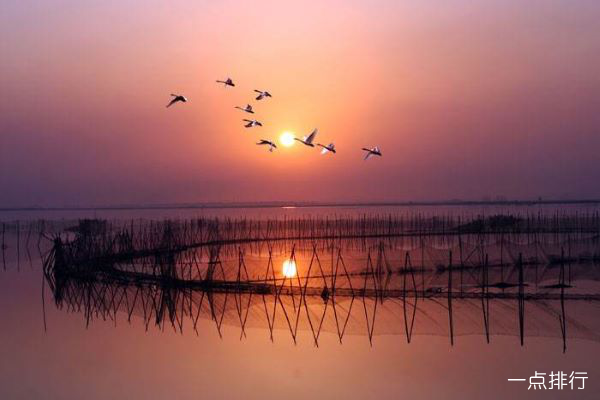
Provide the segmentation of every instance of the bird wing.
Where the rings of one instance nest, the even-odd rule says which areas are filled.
[[[258,93],[262,93],[262,91],[258,90],[255,89],[254,91]]]
[[[262,94],[258,95],[255,99],[257,100],[261,100],[263,97],[263,95]]]
[[[364,160],[368,160],[373,154],[370,150],[366,155],[364,159]]]
[[[262,145],[269,144],[269,141],[261,139],[260,142],[256,143],[258,145]]]
[[[311,134],[307,137],[305,137],[305,142],[311,144],[315,138],[318,131],[317,129],[314,129]]]
[[[254,122],[251,120],[247,119],[243,119],[244,122]]]
[[[168,108],[169,107],[178,101],[178,100],[179,99],[175,98],[173,99],[168,103],[166,107]]]
[[[324,146],[322,146],[323,148],[321,152],[322,155],[326,154],[329,150],[329,149]]]

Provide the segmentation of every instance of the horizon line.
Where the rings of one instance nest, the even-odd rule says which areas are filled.
[[[269,208],[282,208],[286,207],[297,208],[322,208],[345,207],[398,207],[421,206],[469,206],[520,205],[524,206],[539,205],[568,204],[600,204],[600,199],[580,199],[560,200],[556,199],[542,200],[530,200],[516,199],[514,200],[469,200],[409,201],[337,202],[283,201],[248,202],[218,202],[196,203],[170,203],[109,205],[101,206],[38,206],[16,207],[0,207],[0,212],[13,211],[45,211],[110,210],[137,210],[202,209]]]

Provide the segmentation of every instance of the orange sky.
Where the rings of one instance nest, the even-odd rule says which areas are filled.
[[[64,1],[62,5],[9,1],[0,5],[0,188],[0,206],[227,201],[310,200],[343,201],[361,200],[478,199],[484,196],[531,197],[598,197],[600,105],[600,5],[593,1],[484,2],[480,4],[464,1],[440,2],[349,1],[319,2],[258,1],[86,2]],[[318,151],[297,145],[271,153],[253,144],[260,138],[276,139],[285,129],[304,135],[318,126],[318,142],[335,142],[339,153],[332,157],[319,156]],[[274,98],[254,103],[263,128],[243,129],[242,113],[232,107],[252,100],[254,88],[270,90]],[[384,157],[363,162],[360,147],[380,145]],[[190,101],[165,110],[171,92],[184,93]],[[222,88],[213,81],[230,75],[238,85],[232,90]]]

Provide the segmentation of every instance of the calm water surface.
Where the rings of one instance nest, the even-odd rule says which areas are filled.
[[[282,290],[288,290],[283,265],[293,259],[297,274],[305,278],[311,265],[313,295],[303,304],[298,296],[279,299],[252,290],[236,295],[216,291],[202,300],[202,291],[157,288],[152,282],[137,286],[110,279],[90,284],[69,276],[61,281],[60,297],[44,275],[34,239],[26,249],[23,235],[18,255],[14,236],[8,235],[4,269],[0,274],[0,308],[3,313],[0,341],[0,397],[8,399],[203,398],[433,398],[597,398],[600,369],[600,322],[596,298],[576,299],[581,295],[599,295],[600,267],[586,260],[523,270],[523,296],[540,296],[540,300],[524,300],[524,314],[519,314],[519,288],[490,287],[489,291],[497,296],[483,302],[479,294],[482,275],[467,268],[450,271],[443,266],[451,248],[455,258],[459,243],[429,241],[425,244],[402,240],[344,241],[336,244],[280,243],[270,248],[257,245],[219,247],[222,277],[234,281],[240,264],[240,248],[251,280],[263,279],[270,261]],[[93,216],[112,219],[149,218],[185,218],[201,215],[264,217],[402,213],[407,209],[327,209],[286,209],[64,212],[3,214],[2,220],[71,219]],[[526,382],[508,382],[506,378],[528,378],[536,372],[587,371],[585,390],[528,391]],[[532,245],[531,239],[512,237],[503,244],[502,257],[506,263],[516,262],[516,252],[526,256],[536,251],[549,263],[566,243],[543,239],[544,246]],[[336,287],[369,290],[373,296],[322,296],[320,289],[329,282],[340,253],[348,270],[347,281],[341,274]],[[183,274],[205,273],[212,256],[209,250],[195,250],[172,260]],[[513,267],[490,267],[486,280],[490,284],[519,281],[518,270]],[[596,246],[593,237],[569,241],[572,254],[583,254]],[[475,249],[473,238],[463,238],[464,266],[475,260],[467,257],[468,249]],[[485,244],[492,263],[500,257],[497,240]],[[449,208],[444,213],[497,213],[497,209],[476,210]],[[423,270],[405,269],[407,251],[414,265],[428,264]],[[449,275],[451,292],[464,293],[465,297],[448,299]],[[562,291],[551,287],[563,282],[571,287]],[[160,262],[135,265],[136,272]],[[200,269],[185,270],[196,258]],[[521,346],[520,316],[524,317],[523,342]],[[42,254],[48,250],[51,243],[42,241]],[[313,255],[317,254],[322,272],[318,272]],[[382,267],[385,274],[368,273]],[[376,300],[386,290],[385,300]],[[486,335],[486,319],[489,332],[489,344]],[[448,323],[451,309],[453,327]]]

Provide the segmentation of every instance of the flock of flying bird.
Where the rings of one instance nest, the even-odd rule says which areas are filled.
[[[318,129],[314,129],[308,136],[305,136],[301,139],[294,137],[294,140],[299,142],[309,147],[313,147],[318,146],[322,148],[321,154],[325,154],[329,153],[336,154],[336,149],[334,143],[332,143],[325,145],[318,143],[313,143],[318,132]],[[380,150],[377,146],[370,148],[362,148],[362,150],[366,152],[364,160],[366,160],[373,156],[383,156]],[[171,94],[172,98],[170,102],[166,105],[167,108],[178,102],[182,102],[184,103],[188,101],[185,96],[176,94]],[[255,119],[243,119],[246,128],[250,128],[258,126],[262,128],[263,124]],[[270,140],[262,139],[255,144],[269,146],[269,151],[271,152],[277,148],[276,144]],[[254,90],[258,94],[255,100],[259,101],[265,98],[271,98],[272,96],[268,91]],[[226,87],[236,87],[231,77],[224,80],[216,80],[217,83],[221,83]],[[235,108],[250,114],[255,114],[252,105],[248,104],[245,107],[235,106]]]

